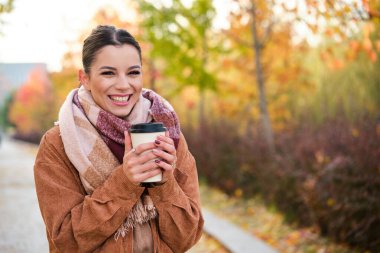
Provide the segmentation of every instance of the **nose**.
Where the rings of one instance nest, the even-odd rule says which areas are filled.
[[[116,82],[115,88],[117,88],[119,90],[127,90],[131,88],[132,88],[132,86],[129,79],[127,75],[121,74],[123,75],[119,75]]]

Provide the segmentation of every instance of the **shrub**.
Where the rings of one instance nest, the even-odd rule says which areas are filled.
[[[354,124],[342,118],[330,120],[321,125],[314,125],[306,120],[293,128],[276,134],[276,156],[271,158],[265,150],[264,142],[258,133],[245,134],[239,133],[234,124],[227,121],[210,122],[199,129],[184,129],[191,151],[196,158],[200,176],[205,178],[209,184],[219,187],[227,193],[232,194],[236,189],[240,189],[246,197],[259,194],[270,204],[274,204],[285,213],[289,221],[296,221],[300,225],[308,225],[315,224],[320,226],[322,233],[340,241],[375,251],[380,249],[380,123],[372,119],[364,118]]]

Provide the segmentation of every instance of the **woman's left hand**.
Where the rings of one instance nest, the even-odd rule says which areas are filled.
[[[176,167],[176,163],[177,159],[176,154],[176,149],[174,143],[174,141],[169,137],[169,133],[167,132],[166,131],[165,136],[158,136],[156,140],[155,139],[155,144],[156,148],[151,151],[160,158],[156,160],[157,165],[161,168],[166,171],[173,171]]]

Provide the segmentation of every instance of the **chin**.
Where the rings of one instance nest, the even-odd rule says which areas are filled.
[[[130,116],[128,115],[132,112],[130,111],[126,112],[124,112],[112,113],[112,114],[120,118],[124,118],[128,116]]]

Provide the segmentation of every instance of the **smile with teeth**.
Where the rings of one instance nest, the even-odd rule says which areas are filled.
[[[125,96],[108,96],[112,99],[111,100],[118,102],[127,102],[131,96],[132,95],[129,95]]]

